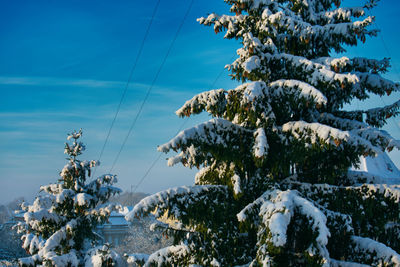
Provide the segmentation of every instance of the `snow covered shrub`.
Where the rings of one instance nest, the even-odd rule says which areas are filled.
[[[18,224],[18,229],[22,234],[23,247],[31,256],[19,260],[20,266],[35,266],[39,265],[50,266],[82,266],[86,251],[96,243],[97,235],[93,230],[99,225],[106,222],[111,212],[117,208],[114,204],[105,204],[111,196],[122,191],[112,185],[117,182],[116,176],[109,174],[103,175],[91,181],[86,181],[91,174],[91,169],[99,162],[93,161],[83,161],[76,159],[85,150],[85,146],[78,140],[82,135],[81,131],[72,133],[67,138],[73,142],[66,143],[64,153],[68,155],[68,162],[60,173],[60,179],[55,183],[40,187],[41,193],[37,196],[32,205],[22,205],[25,222]]]
[[[154,253],[148,257],[145,266],[187,266],[193,264],[205,266],[400,266],[400,186],[360,184],[362,174],[347,171],[351,166],[358,163],[361,155],[375,155],[400,146],[388,133],[380,129],[390,117],[399,114],[400,101],[384,107],[350,111],[343,108],[353,100],[364,100],[373,95],[381,96],[400,89],[400,84],[381,77],[389,67],[389,59],[378,60],[365,58],[331,57],[333,53],[343,53],[345,45],[355,45],[378,32],[369,28],[375,17],[366,16],[366,10],[375,6],[375,0],[366,1],[364,7],[341,7],[341,0],[225,0],[231,7],[232,16],[212,14],[197,21],[204,25],[213,26],[216,33],[224,32],[227,39],[241,39],[243,46],[237,52],[238,58],[228,66],[232,78],[242,82],[237,88],[229,90],[219,89],[201,93],[189,100],[175,113],[182,117],[207,111],[214,119],[181,132],[169,142],[159,147],[162,152],[181,151],[167,162],[171,165],[179,163],[189,167],[202,167],[195,178],[195,185],[170,189],[145,198],[127,215],[127,219],[152,213],[164,223],[165,234],[173,236],[175,244]]]
[[[87,252],[84,260],[85,262],[85,266],[96,267],[110,267],[114,266],[119,267],[125,266],[125,262],[124,261],[119,254],[112,250],[110,250],[110,248],[108,244],[104,244],[106,245],[101,246],[91,249]]]

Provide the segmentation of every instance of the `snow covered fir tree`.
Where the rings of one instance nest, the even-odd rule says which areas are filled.
[[[126,218],[128,219],[153,213],[162,223],[155,226],[164,228],[165,234],[174,238],[174,245],[160,250],[138,261],[147,266],[186,266],[190,265],[215,266],[400,266],[400,187],[373,183],[380,179],[375,176],[349,171],[350,166],[359,164],[359,156],[376,155],[400,146],[400,142],[381,129],[390,117],[399,114],[400,101],[384,107],[376,107],[366,110],[346,110],[345,106],[355,100],[365,100],[375,95],[380,96],[399,90],[400,84],[381,77],[389,68],[389,59],[348,58],[331,56],[345,52],[345,46],[354,46],[379,33],[371,28],[374,18],[365,14],[377,4],[374,0],[366,1],[364,7],[343,8],[340,0],[224,0],[230,7],[231,15],[212,14],[198,20],[202,25],[213,26],[215,33],[224,32],[227,39],[240,39],[243,46],[237,51],[238,57],[232,64],[228,65],[232,78],[243,83],[236,88],[229,90],[221,89],[204,92],[187,101],[176,113],[182,117],[206,111],[215,118],[180,133],[169,142],[159,147],[162,152],[175,151],[180,153],[168,160],[170,166],[181,162],[184,166],[201,168],[195,178],[195,185],[169,189],[143,199]]]
[[[88,182],[92,169],[99,162],[95,161],[82,161],[76,158],[85,150],[85,146],[79,140],[82,135],[82,131],[72,133],[67,138],[73,142],[66,143],[64,153],[68,155],[68,162],[60,173],[60,178],[57,183],[46,185],[40,187],[41,193],[37,196],[32,205],[22,205],[25,223],[20,222],[17,226],[22,235],[23,247],[31,256],[19,259],[19,266],[36,266],[40,265],[47,266],[113,266],[109,264],[121,261],[120,257],[106,247],[95,247],[98,237],[94,231],[97,225],[105,223],[113,210],[118,207],[113,204],[107,204],[108,198],[122,191],[112,185],[117,181],[115,175],[107,174]]]

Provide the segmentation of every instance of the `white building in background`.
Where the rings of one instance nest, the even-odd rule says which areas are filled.
[[[125,215],[133,208],[130,207],[124,207],[123,211],[117,212],[112,212],[107,223],[97,227],[97,233],[102,236],[104,243],[110,243],[115,247],[120,245],[123,240],[127,235],[130,225],[125,219]]]
[[[396,184],[400,185],[400,171],[390,158],[387,153],[382,153],[374,157],[360,157],[360,167],[351,169],[355,171],[365,172],[369,174],[378,176],[383,179],[381,182],[385,184]]]

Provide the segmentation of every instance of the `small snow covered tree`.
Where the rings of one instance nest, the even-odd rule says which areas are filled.
[[[91,169],[99,162],[93,161],[83,161],[76,159],[86,148],[79,139],[82,135],[82,130],[69,135],[68,140],[72,139],[72,143],[66,143],[64,153],[68,155],[68,162],[60,173],[60,178],[57,183],[41,186],[41,193],[37,196],[32,205],[22,205],[25,222],[18,224],[19,231],[23,233],[22,239],[24,248],[31,256],[19,260],[20,266],[82,266],[85,258],[95,257],[95,251],[91,250],[89,256],[84,254],[94,246],[98,237],[94,231],[97,225],[105,223],[108,219],[111,212],[117,208],[115,204],[105,204],[111,196],[122,191],[112,185],[117,182],[116,176],[111,174],[103,175],[89,183],[87,180],[91,173]]]
[[[238,58],[228,66],[233,78],[243,83],[233,90],[218,89],[198,94],[184,104],[176,113],[182,117],[207,111],[214,119],[183,131],[169,142],[159,147],[162,152],[181,151],[178,155],[169,159],[170,166],[179,163],[189,167],[202,167],[196,176],[194,186],[170,189],[146,198],[138,204],[127,218],[154,213],[164,224],[166,234],[174,236],[175,245],[161,250],[149,256],[145,265],[167,266],[174,265],[233,266],[237,265],[266,266],[400,266],[400,187],[385,185],[374,185],[374,178],[364,173],[349,172],[350,167],[357,164],[361,155],[374,155],[400,146],[388,133],[380,129],[390,117],[399,114],[400,101],[385,107],[349,111],[344,106],[354,100],[364,100],[373,95],[381,96],[400,89],[400,84],[387,80],[381,76],[389,67],[389,59],[378,60],[363,58],[331,57],[336,53],[344,53],[346,44],[352,46],[365,41],[367,36],[375,36],[378,31],[368,29],[375,19],[364,12],[376,5],[374,0],[366,1],[365,6],[353,8],[341,7],[341,0],[225,0],[231,7],[232,15],[211,15],[198,19],[201,24],[213,26],[216,33],[225,32],[225,38],[241,39],[243,46],[237,52]]]

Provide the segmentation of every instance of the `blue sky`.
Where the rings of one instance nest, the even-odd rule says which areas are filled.
[[[116,110],[156,1],[121,0],[117,1],[27,1],[8,1],[2,0],[0,12],[0,143],[0,204],[23,195],[29,199],[38,191],[40,185],[56,181],[59,172],[65,163],[63,148],[67,133],[75,129],[83,128],[87,150],[81,159],[97,159]],[[230,81],[226,71],[216,80],[224,65],[230,63],[239,45],[236,41],[225,40],[210,28],[199,25],[195,19],[215,11],[219,13],[227,12],[227,7],[222,0],[194,0],[194,4],[126,145],[113,171],[119,178],[119,186],[125,190],[137,184],[159,154],[155,148],[172,138],[184,121],[173,114],[183,103],[197,93],[214,88],[233,88],[236,84]],[[96,174],[107,173],[147,92],[189,5],[189,1],[162,0],[128,90]],[[377,25],[382,30],[381,37],[369,39],[363,47],[349,48],[347,56],[366,56],[374,58],[391,57],[393,69],[385,76],[396,81],[400,80],[400,54],[398,50],[400,18],[397,13],[400,9],[400,3],[396,0],[383,0],[374,13],[377,17]],[[179,166],[167,167],[165,160],[160,160],[137,190],[151,193],[173,186],[193,184],[195,172]],[[382,99],[376,98],[365,104],[356,103],[357,107],[388,104],[400,98],[398,93]],[[400,138],[399,118],[395,118],[386,128],[395,138]],[[186,121],[185,128],[208,118],[205,114]],[[390,154],[396,164],[400,166],[400,152]],[[352,5],[360,1],[343,0],[344,5]]]

